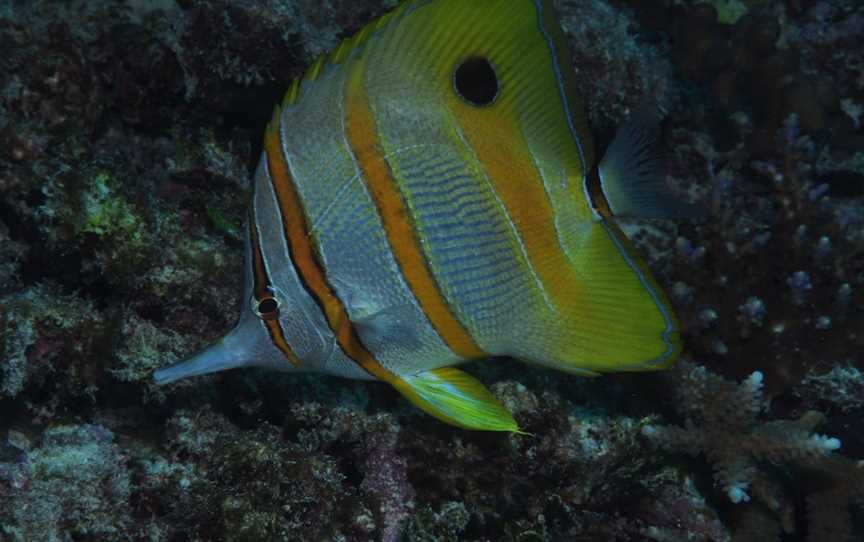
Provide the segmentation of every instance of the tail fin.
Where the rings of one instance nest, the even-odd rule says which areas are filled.
[[[598,167],[599,191],[612,215],[618,217],[657,218],[692,217],[697,215],[697,209],[678,200],[669,194],[665,182],[665,169],[662,155],[657,144],[659,125],[663,112],[656,104],[642,106],[620,127]]]

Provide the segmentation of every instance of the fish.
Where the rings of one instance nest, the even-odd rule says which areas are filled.
[[[477,378],[457,367],[465,362],[505,357],[586,377],[617,371],[647,371],[668,368],[681,353],[680,326],[665,294],[616,221],[622,217],[674,217],[682,207],[667,191],[656,151],[656,117],[634,114],[617,133],[598,163],[583,104],[577,94],[572,59],[550,0],[407,0],[368,25],[319,60],[291,84],[266,129],[245,228],[244,305],[234,330],[192,358],[154,372],[157,384],[238,367],[257,367],[292,373],[313,372],[390,384],[414,405],[443,422],[469,430],[522,432],[511,413]]]

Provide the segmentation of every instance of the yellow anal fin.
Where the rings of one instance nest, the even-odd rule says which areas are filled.
[[[524,434],[520,429],[510,413],[479,380],[456,368],[444,367],[409,376],[403,376],[392,383],[408,400],[426,412],[444,422],[466,429],[492,431],[506,431]]]

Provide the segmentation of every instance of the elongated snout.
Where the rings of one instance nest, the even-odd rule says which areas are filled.
[[[152,375],[157,384],[167,384],[186,377],[213,373],[240,366],[232,353],[225,347],[223,339],[218,342],[209,346],[205,350],[186,360],[166,368],[160,369]]]
[[[241,327],[237,326],[225,336],[196,355],[188,359],[171,366],[155,371],[153,377],[157,384],[166,384],[183,378],[217,372],[239,367],[250,365],[250,353],[240,339]]]

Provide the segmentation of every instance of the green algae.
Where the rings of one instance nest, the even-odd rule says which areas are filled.
[[[99,236],[112,235],[121,235],[131,241],[140,243],[142,239],[143,222],[136,213],[134,207],[120,191],[120,183],[110,173],[102,171],[91,178],[88,186],[81,194],[82,212],[82,222],[80,228],[80,233],[91,233]]]
[[[214,206],[207,206],[206,209],[207,214],[216,230],[220,233],[227,235],[232,238],[236,239],[240,239],[240,226],[236,223],[227,217],[225,213],[220,209]]]
[[[718,15],[718,21],[723,24],[727,24],[731,25],[737,23],[742,17],[748,13],[749,9],[748,5],[740,0],[714,0],[710,2],[717,9]]]

